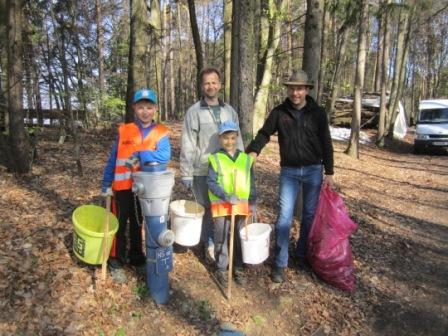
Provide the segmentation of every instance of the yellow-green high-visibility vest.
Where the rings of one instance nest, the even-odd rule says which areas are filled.
[[[236,195],[240,200],[237,205],[233,205],[233,211],[235,215],[249,215],[249,208],[248,199],[250,194],[251,168],[253,164],[253,158],[245,153],[241,152],[238,155],[235,161],[229,158],[226,154],[218,152],[209,156],[209,162],[212,168],[216,172],[217,178],[217,183],[223,188],[225,193],[231,195]],[[215,195],[209,190],[209,197],[211,204],[212,217],[228,216],[232,214],[232,205]],[[235,169],[237,172],[236,190],[234,190],[234,173]]]

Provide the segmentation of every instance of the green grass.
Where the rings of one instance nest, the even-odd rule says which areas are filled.
[[[210,303],[207,299],[203,300],[199,300],[195,302],[195,307],[196,307],[199,318],[204,321],[211,320],[214,315],[211,304]]]
[[[137,298],[138,299],[140,300],[145,297],[148,296],[149,292],[148,288],[144,282],[143,284],[139,284],[132,289],[133,294],[135,294]]]

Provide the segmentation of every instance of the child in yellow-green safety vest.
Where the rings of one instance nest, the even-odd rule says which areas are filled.
[[[253,171],[253,158],[237,149],[237,142],[239,129],[236,123],[232,121],[227,121],[220,124],[218,131],[221,149],[209,156],[208,183],[212,217],[214,221],[214,237],[216,268],[215,277],[223,287],[227,286],[228,246],[232,209],[235,215],[234,256],[233,262],[234,278],[236,283],[242,285],[246,282],[243,266],[241,245],[239,237],[239,231],[245,221],[246,216],[250,215],[251,209],[255,207],[256,194]],[[237,181],[234,182],[235,170]]]

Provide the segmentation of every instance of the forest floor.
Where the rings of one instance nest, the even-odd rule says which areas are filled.
[[[0,335],[216,335],[221,322],[229,322],[248,335],[448,335],[448,157],[445,152],[438,155],[413,155],[412,150],[412,135],[389,149],[379,149],[372,145],[361,145],[359,161],[342,153],[347,143],[335,142],[335,177],[350,214],[360,227],[350,240],[355,260],[357,286],[354,293],[345,293],[324,283],[310,271],[288,268],[286,283],[274,284],[270,279],[271,256],[263,265],[249,268],[247,286],[233,286],[231,303],[227,301],[213,279],[199,246],[174,256],[174,270],[170,273],[171,297],[167,306],[156,306],[146,292],[145,279],[130,268],[126,269],[129,281],[124,284],[114,283],[110,276],[105,282],[101,280],[101,266],[89,266],[77,260],[72,251],[72,212],[79,205],[92,203],[104,206],[104,200],[100,195],[100,181],[109,150],[115,136],[115,130],[88,131],[82,134],[82,154],[83,176],[77,176],[71,142],[59,146],[57,133],[47,130],[39,138],[37,159],[31,173],[24,176],[14,176],[0,166]],[[276,202],[278,190],[278,144],[274,137],[256,163],[259,221],[274,224],[277,211]],[[171,165],[177,172],[173,199],[192,199],[180,185],[178,170],[180,124],[171,122],[173,157]],[[293,236],[297,236],[298,221],[294,220]]]

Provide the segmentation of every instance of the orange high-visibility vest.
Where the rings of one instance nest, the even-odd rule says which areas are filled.
[[[164,136],[168,135],[168,130],[165,126],[158,124],[150,131],[144,139],[142,139],[142,135],[138,126],[134,123],[127,123],[129,124],[124,124],[119,127],[119,139],[115,169],[114,180],[111,187],[116,191],[121,190],[128,190],[132,188],[131,170],[125,164],[127,159],[137,152],[145,150],[156,150],[158,141]]]

